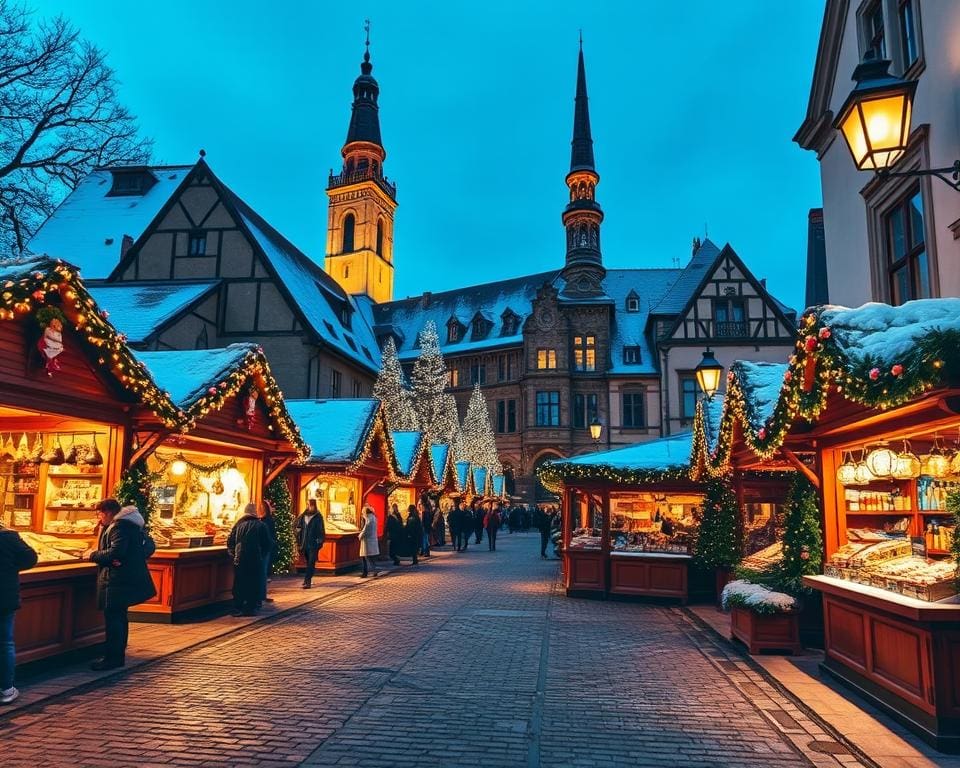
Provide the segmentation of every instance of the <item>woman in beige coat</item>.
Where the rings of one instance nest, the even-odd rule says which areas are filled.
[[[369,570],[373,569],[373,575],[377,576],[379,572],[374,563],[374,558],[379,555],[379,550],[377,532],[377,520],[373,509],[366,505],[359,533],[360,547],[360,554],[362,565],[362,577],[367,578]]]

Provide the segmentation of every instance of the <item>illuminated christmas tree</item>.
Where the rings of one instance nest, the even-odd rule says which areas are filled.
[[[383,406],[388,427],[391,431],[409,431],[418,429],[418,421],[413,408],[411,392],[406,387],[403,373],[392,336],[388,338],[382,351],[382,365],[373,389],[373,396],[380,400]]]
[[[785,505],[785,517],[783,541],[783,556],[778,573],[778,588],[793,595],[799,595],[809,591],[803,585],[802,576],[821,574],[823,554],[823,540],[820,521],[821,517],[815,488],[799,472],[791,487]]]
[[[740,549],[737,529],[738,507],[736,498],[726,479],[709,480],[706,486],[696,546],[695,557],[699,564],[708,569],[732,567],[740,560]]]
[[[496,443],[487,405],[478,383],[474,389],[468,405],[463,424],[464,458],[476,466],[486,467],[492,474],[501,474],[502,468],[499,459]]]

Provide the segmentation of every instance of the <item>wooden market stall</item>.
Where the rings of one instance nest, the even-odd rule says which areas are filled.
[[[688,434],[551,463],[540,470],[540,481],[559,491],[562,499],[562,553],[565,588],[568,595],[600,596],[613,595],[673,598],[684,602],[688,599],[689,570],[695,513],[703,498],[700,485],[689,478],[689,465],[692,437]]]
[[[388,496],[387,505],[388,510],[396,505],[402,518],[406,520],[409,506],[417,504],[422,494],[436,487],[439,482],[434,469],[431,447],[424,433],[413,431],[394,431],[389,434],[394,447],[398,470],[397,479]]]
[[[136,355],[179,407],[181,427],[171,430],[146,411],[136,416],[136,444],[130,465],[139,466],[149,484],[150,528],[158,549],[147,564],[158,594],[131,611],[131,618],[153,621],[176,621],[202,608],[231,599],[233,568],[225,546],[228,533],[248,502],[260,503],[266,486],[291,463],[306,457],[307,447],[289,413],[261,348],[253,344],[234,344],[222,349],[140,352]]]
[[[96,506],[117,484],[130,451],[132,411],[142,402],[159,422],[174,427],[178,422],[177,409],[135,361],[121,336],[96,306],[71,265],[43,257],[0,267],[2,294],[0,298],[0,523],[15,530],[39,553],[38,566],[21,574],[22,607],[17,616],[15,636],[19,664],[56,656],[102,642],[104,621],[95,601],[96,565],[81,560],[81,553],[95,543]]]
[[[825,669],[943,751],[960,752],[960,600],[957,596],[956,524],[960,497],[950,496],[960,483],[960,299],[918,300],[897,308],[877,304],[855,309],[820,306],[803,315],[797,349],[786,372],[776,403],[763,423],[751,422],[742,407],[728,408],[711,464],[716,472],[758,458],[814,456],[814,471],[802,460],[797,470],[808,473],[820,492],[825,550],[824,575],[804,577],[805,585],[822,593],[825,634]],[[750,398],[735,387],[731,394],[742,404]]]
[[[378,536],[384,536],[386,505],[385,490],[398,479],[398,465],[379,401],[375,399],[337,399],[333,400],[290,400],[286,404],[312,450],[306,462],[287,471],[293,497],[298,500],[298,511],[305,509],[309,500],[314,498],[325,522],[326,538],[316,565],[318,574],[342,574],[359,565],[359,517],[364,503],[373,508],[378,520]],[[306,567],[301,558],[297,559],[297,568]]]

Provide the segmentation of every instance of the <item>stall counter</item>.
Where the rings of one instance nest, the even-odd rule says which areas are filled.
[[[130,619],[138,621],[171,623],[186,617],[197,610],[229,601],[232,597],[233,566],[226,548],[222,545],[180,549],[157,549],[154,555],[146,562],[157,593],[154,598],[130,609]]]

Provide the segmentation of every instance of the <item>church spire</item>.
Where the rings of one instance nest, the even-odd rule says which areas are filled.
[[[370,23],[367,19],[364,27],[366,32],[365,51],[361,65],[361,74],[355,81],[353,87],[354,98],[350,122],[344,150],[346,156],[346,147],[355,142],[365,142],[382,148],[378,111],[379,85],[371,73],[373,67],[370,61],[370,40],[369,35]]]
[[[574,121],[570,171],[585,169],[594,170],[593,144],[590,125],[586,80],[582,41],[581,34],[576,88]]]
[[[602,281],[605,275],[600,248],[600,226],[605,215],[594,197],[599,176],[595,168],[588,104],[584,58],[581,35],[578,62],[570,172],[566,175],[566,183],[569,189],[569,201],[563,212],[562,220],[566,231],[566,264],[561,274],[566,283],[563,293],[569,297],[593,298],[603,295]]]

